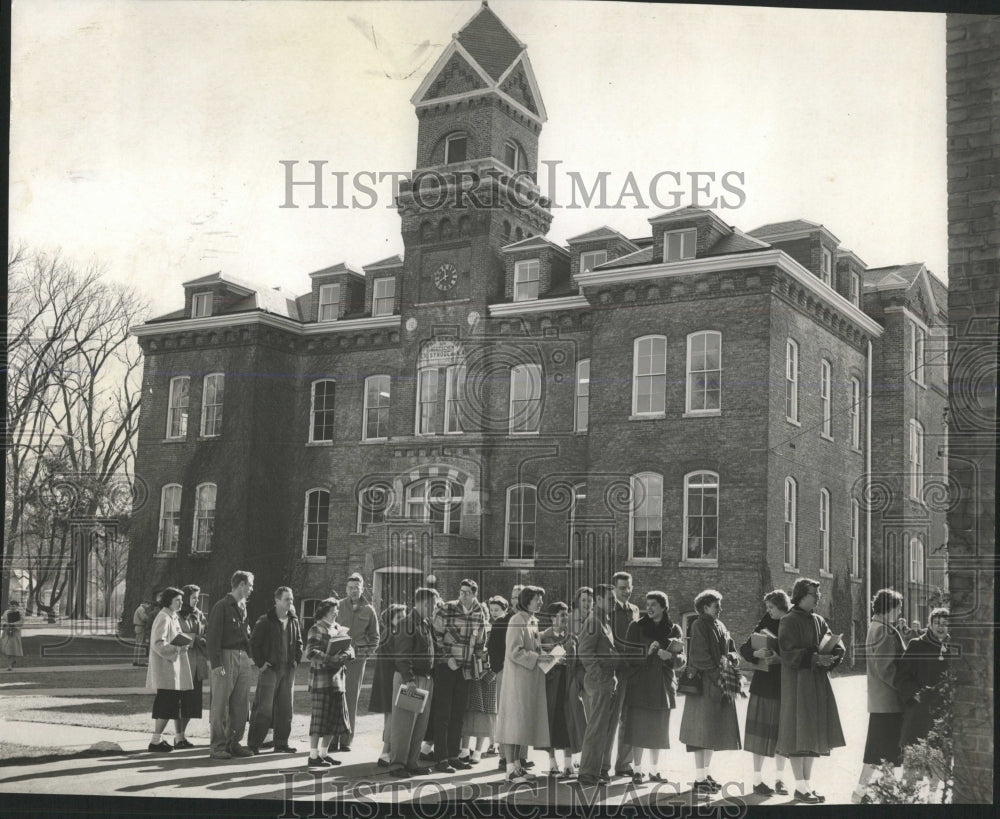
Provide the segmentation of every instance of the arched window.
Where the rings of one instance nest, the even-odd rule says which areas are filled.
[[[634,342],[633,369],[633,415],[646,415],[661,414],[665,412],[666,362],[666,338],[662,334],[637,338]]]
[[[199,484],[196,490],[196,497],[193,532],[192,553],[207,553],[211,551],[214,534],[217,486],[213,483]]]
[[[717,413],[721,408],[721,333],[716,331],[700,331],[687,336],[687,346],[686,413]]]
[[[786,566],[793,568],[797,566],[797,483],[792,477],[786,477],[784,484],[784,562]]]
[[[411,484],[406,488],[405,507],[405,514],[408,519],[434,523],[437,531],[447,534],[459,535],[461,528],[461,507],[464,497],[464,487],[460,483],[441,478],[430,478]]]
[[[655,473],[647,472],[631,476],[630,559],[660,559],[662,555],[662,518],[663,480],[661,475]]]
[[[334,433],[334,403],[335,381],[331,379],[313,381],[311,388],[311,407],[310,442],[318,442],[333,441]]]
[[[175,554],[178,549],[179,540],[180,512],[182,489],[181,484],[167,484],[162,487],[159,528],[157,552]]]
[[[221,435],[222,429],[224,389],[224,373],[212,373],[204,377],[203,383],[202,400],[201,437],[216,437]]]
[[[171,379],[169,387],[166,437],[170,439],[185,438],[187,434],[190,380],[189,376],[179,376]]]
[[[824,487],[820,492],[819,519],[819,530],[821,553],[821,566],[824,571],[830,572],[831,561],[830,554],[830,492]]]
[[[445,142],[445,164],[450,164],[465,161],[468,153],[467,137],[465,133],[457,132],[447,136]]]
[[[536,510],[536,487],[529,484],[520,484],[507,488],[505,527],[505,555],[508,560],[533,560],[535,556]]]
[[[303,556],[308,557],[326,557],[329,529],[330,493],[323,489],[313,489],[306,493],[303,541]]]
[[[388,427],[390,403],[391,379],[389,375],[375,375],[367,377],[365,381],[364,417],[363,440],[385,439],[388,434]]]
[[[719,474],[709,471],[701,471],[688,474],[684,479],[684,561],[718,561],[719,493]]]

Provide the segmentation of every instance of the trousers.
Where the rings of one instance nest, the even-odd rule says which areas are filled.
[[[346,698],[351,730],[351,739],[353,739],[356,723],[356,715],[362,683],[366,667],[367,657],[362,657],[349,661],[345,666],[346,680]]]
[[[210,675],[211,700],[210,705],[211,746],[213,752],[226,750],[230,745],[238,744],[244,737],[249,715],[249,696],[252,664],[248,654],[241,650],[222,649],[222,665],[211,670]],[[225,669],[225,676],[220,673],[221,669]]]
[[[588,675],[584,682],[587,707],[587,727],[584,735],[579,775],[597,778],[600,774],[609,771],[611,750],[618,724],[617,720],[613,718],[613,703],[615,696],[615,679],[605,680],[595,679]]]
[[[247,743],[252,748],[260,748],[269,729],[273,726],[275,747],[287,746],[291,731],[295,666],[286,666],[279,668],[269,666],[259,672],[256,691],[250,716],[250,724]]]
[[[423,712],[419,714],[397,707],[393,707],[389,726],[390,766],[404,766],[411,769],[418,767],[419,754],[422,740],[427,726],[429,724],[434,691],[434,680],[429,677],[416,675],[415,680],[417,687],[428,691],[429,702],[425,706]],[[393,678],[393,698],[403,683],[401,674],[397,670]]]

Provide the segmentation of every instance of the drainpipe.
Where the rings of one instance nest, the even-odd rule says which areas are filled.
[[[872,443],[872,343],[870,337],[867,342],[867,358],[866,413],[866,453],[865,458],[866,480],[866,495],[868,499],[866,506],[866,530],[865,583],[866,593],[864,604],[866,615],[866,626],[870,628],[871,622],[871,610],[869,602],[872,594],[871,585],[871,547],[872,525],[871,521]]]

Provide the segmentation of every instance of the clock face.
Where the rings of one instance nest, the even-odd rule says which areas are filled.
[[[440,266],[435,272],[433,276],[434,285],[441,291],[449,291],[457,282],[457,268],[452,264],[446,263]]]

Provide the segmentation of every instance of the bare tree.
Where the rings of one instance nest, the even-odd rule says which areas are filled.
[[[73,525],[92,518],[128,516],[131,510],[131,491],[140,394],[141,353],[128,328],[144,319],[146,307],[132,289],[105,280],[99,267],[80,269],[56,256],[28,252],[22,247],[8,252],[8,282],[10,305],[7,331],[8,365],[5,521],[9,551],[28,573],[30,606],[50,611],[69,589],[75,614],[85,614],[85,583],[79,584],[91,556],[89,545],[82,554]]]

